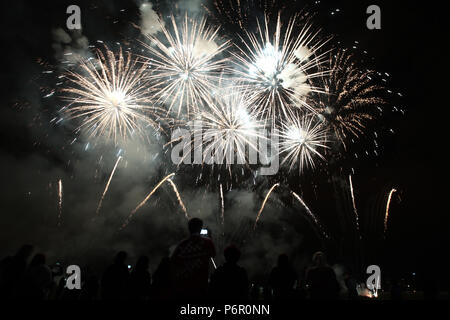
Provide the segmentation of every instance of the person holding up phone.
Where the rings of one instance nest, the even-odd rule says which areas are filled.
[[[190,236],[179,244],[174,251],[171,257],[171,267],[172,283],[174,288],[175,294],[177,298],[201,299],[206,297],[208,287],[209,267],[210,259],[215,257],[216,254],[215,247],[210,237],[210,233],[207,229],[203,229],[203,221],[198,218],[193,218],[189,220],[188,225]]]

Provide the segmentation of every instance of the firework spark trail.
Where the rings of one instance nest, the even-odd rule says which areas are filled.
[[[148,81],[144,81],[144,74],[147,68],[146,64],[132,58],[129,51],[125,57],[120,48],[118,56],[105,47],[106,55],[101,50],[97,50],[97,59],[81,59],[80,64],[80,70],[76,72],[69,70],[65,76],[69,83],[68,87],[61,90],[67,95],[61,98],[69,103],[63,110],[70,119],[80,118],[82,122],[77,129],[86,129],[90,137],[105,135],[117,142],[118,136],[123,138],[136,132],[142,135],[145,127],[149,124],[161,130],[160,126],[148,115],[162,120],[159,116],[162,110],[151,105],[148,92],[149,88]]]
[[[351,194],[353,209],[355,216],[356,227],[358,234],[359,238],[361,239],[360,229],[359,222],[359,217],[356,206],[355,200],[353,186],[352,181],[352,177],[353,176],[349,175],[349,181]]]
[[[219,28],[207,27],[205,17],[199,20],[189,19],[186,14],[181,26],[177,25],[175,17],[171,15],[171,31],[161,20],[159,22],[164,40],[148,33],[146,37],[149,43],[141,42],[143,47],[147,50],[147,56],[143,56],[152,72],[147,76],[155,90],[153,94],[156,101],[164,104],[168,103],[167,113],[175,107],[178,117],[184,107],[188,116],[193,112],[198,111],[201,104],[209,102],[213,93],[217,88],[217,82],[223,69],[225,69],[228,58],[218,58],[223,51],[229,47],[229,40],[217,45]]]
[[[186,219],[190,219],[189,218],[186,207],[185,206],[182,200],[178,190],[174,182],[170,179],[167,180],[167,181],[172,187],[175,193],[179,204],[183,211],[186,218]]]
[[[308,103],[307,95],[312,92],[325,92],[320,88],[313,85],[312,80],[327,74],[328,70],[317,70],[325,61],[326,53],[318,54],[326,41],[317,40],[318,32],[311,32],[312,26],[308,24],[298,31],[293,29],[296,23],[296,17],[292,18],[288,23],[286,28],[283,28],[279,12],[275,30],[269,30],[269,18],[265,15],[263,27],[257,19],[258,31],[256,35],[245,30],[246,39],[240,37],[244,44],[242,48],[237,45],[238,53],[231,53],[235,58],[234,62],[237,66],[236,74],[239,80],[252,90],[252,102],[257,110],[262,112],[265,122],[270,118],[273,126],[278,118],[290,115],[293,110],[305,109],[315,113],[315,108]]]
[[[220,184],[220,190],[221,206],[221,214],[222,224],[224,227],[224,200],[222,184]]]
[[[315,215],[314,215],[310,209],[303,200],[300,196],[293,191],[291,191],[291,193],[302,205],[306,210],[309,215],[312,219],[316,225],[322,233],[322,234],[326,239],[330,239],[329,238],[328,234],[324,231],[322,226]]]
[[[100,211],[104,198],[109,188],[109,186],[113,177],[119,162],[122,158],[122,156],[119,156],[114,166],[110,176],[105,187],[104,191],[100,200],[96,211],[96,215],[98,215]]]
[[[214,269],[217,269],[217,266],[215,262],[214,258],[211,257],[211,261],[213,265]]]
[[[224,209],[224,201],[223,188],[221,183],[220,186],[220,190],[221,208],[221,214],[222,232],[222,241],[226,240],[225,239],[225,232]]]
[[[261,214],[264,209],[266,203],[269,197],[274,189],[279,186],[279,183],[275,183],[270,189],[266,195],[266,196],[258,213],[254,224],[254,228],[253,229],[255,230]]]
[[[63,190],[62,179],[59,179],[58,184],[58,221],[57,225],[60,226],[61,224],[62,211],[63,195]]]
[[[175,173],[171,173],[161,180],[146,197],[130,214],[127,218],[122,226],[121,226],[120,230],[121,230],[126,227],[131,219],[134,215],[151,197],[165,181],[169,179],[175,175]]]
[[[388,223],[389,213],[390,203],[392,198],[393,192],[394,194],[397,190],[394,188],[389,192],[388,199],[386,205],[385,217],[384,220],[384,233],[385,235],[388,227]]]

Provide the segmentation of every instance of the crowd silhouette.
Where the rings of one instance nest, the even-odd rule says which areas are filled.
[[[163,257],[152,275],[149,270],[149,256],[140,256],[134,266],[127,265],[128,254],[124,251],[118,252],[112,262],[100,276],[91,273],[83,274],[81,290],[70,290],[66,285],[67,276],[61,266],[49,267],[46,263],[46,257],[42,252],[32,256],[34,249],[31,245],[23,245],[15,255],[7,257],[0,261],[0,299],[69,300],[162,300],[170,299],[189,300],[205,299],[225,301],[230,300],[266,299],[279,300],[310,299],[314,300],[361,299],[357,289],[357,282],[348,268],[343,274],[343,280],[340,285],[333,267],[328,266],[324,252],[317,252],[313,255],[311,266],[307,268],[305,274],[300,277],[291,264],[288,255],[280,254],[276,265],[272,270],[265,283],[256,285],[250,283],[246,269],[239,265],[241,253],[238,247],[232,244],[226,247],[223,252],[225,263],[216,267],[213,259],[217,255],[213,242],[209,236],[202,234],[203,221],[195,217],[188,221],[189,237],[181,241],[170,256]],[[398,282],[392,281],[392,299],[401,299],[401,289]]]

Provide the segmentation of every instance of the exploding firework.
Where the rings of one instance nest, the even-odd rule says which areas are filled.
[[[256,163],[258,152],[258,143],[267,141],[262,121],[258,120],[254,109],[250,108],[249,103],[248,94],[230,87],[223,90],[222,95],[216,95],[210,105],[197,115],[194,121],[189,122],[191,134],[187,138],[185,134],[180,135],[176,134],[174,139],[166,144],[166,146],[180,140],[183,144],[183,157],[179,162],[188,163],[192,162],[184,160],[191,157],[191,153],[194,152],[194,163],[211,165],[226,168],[231,177],[233,165],[242,165],[247,166]],[[242,175],[245,167],[241,167]],[[198,177],[201,178],[202,172]],[[220,173],[218,177],[220,181]]]
[[[201,126],[193,125],[194,136],[199,135],[203,135],[201,149],[205,163],[210,164],[221,164],[226,158],[227,167],[235,162],[236,157],[236,164],[246,164],[251,152],[256,153],[258,149],[258,140],[265,139],[262,122],[257,120],[257,116],[254,110],[250,108],[248,94],[232,89],[215,98],[214,102],[210,104],[209,108],[202,113],[202,117]]]
[[[329,65],[331,71],[329,76],[321,78],[322,84],[326,92],[324,101],[321,101],[322,106],[317,109],[321,117],[331,129],[334,134],[335,139],[341,143],[346,150],[346,140],[350,137],[358,138],[364,131],[367,122],[374,118],[374,113],[382,107],[386,102],[379,94],[383,87],[374,83],[375,71],[369,70],[362,70],[358,68],[353,60],[353,55],[346,53],[343,49],[337,53],[330,55]]]
[[[314,116],[298,116],[296,117],[288,117],[288,120],[282,123],[281,131],[279,134],[281,139],[279,153],[285,156],[284,157],[281,163],[289,162],[289,170],[291,170],[296,163],[299,162],[299,171],[302,172],[304,168],[308,167],[315,168],[314,156],[316,156],[323,160],[325,160],[324,156],[320,153],[320,149],[325,149],[329,147],[326,145],[327,131],[321,124],[316,121]]]
[[[62,90],[66,95],[62,97],[68,104],[64,109],[70,118],[80,118],[82,122],[78,129],[86,129],[90,137],[104,135],[117,141],[118,137],[125,137],[135,132],[142,133],[144,126],[152,125],[156,127],[160,126],[148,115],[157,116],[157,108],[152,107],[148,95],[148,83],[143,80],[146,65],[133,58],[130,53],[123,54],[121,48],[117,56],[109,49],[105,48],[106,54],[97,49],[97,59],[81,59],[80,64],[80,70],[67,72],[66,77],[69,81],[68,87]]]
[[[331,57],[329,65],[325,63],[327,54],[323,48],[325,43],[309,22],[300,27],[298,16],[284,22],[279,12],[275,21],[266,16],[263,21],[257,20],[257,33],[243,30],[231,61],[227,56],[228,42],[218,38],[219,29],[207,25],[206,19],[191,19],[186,15],[178,21],[173,15],[167,25],[160,19],[157,33],[145,34],[147,42],[141,42],[145,49],[138,59],[128,53],[97,50],[97,58],[80,60],[79,71],[69,71],[66,76],[69,86],[64,90],[68,104],[64,109],[69,118],[81,119],[79,128],[87,131],[90,136],[105,136],[116,140],[136,132],[144,134],[147,125],[158,127],[162,114],[176,113],[178,120],[201,120],[201,127],[194,125],[191,137],[202,136],[200,145],[189,139],[189,150],[200,151],[202,163],[222,165],[225,157],[227,166],[233,163],[247,165],[251,162],[245,151],[258,153],[258,141],[267,137],[261,133],[269,121],[278,132],[281,142],[279,153],[283,158],[281,164],[288,163],[290,171],[297,164],[301,173],[306,167],[315,168],[319,159],[325,161],[324,152],[328,147],[330,131],[345,148],[348,137],[358,137],[366,128],[366,122],[374,118],[373,109],[385,102],[377,93],[382,87],[375,85],[372,80],[373,71],[360,71],[352,61],[352,57],[341,52]],[[176,185],[172,180],[174,172],[161,180],[131,212],[121,227],[125,228],[134,216],[166,181],[170,185],[185,216],[189,217]],[[328,236],[313,213],[300,196],[291,192],[326,239]],[[122,157],[118,157],[99,202],[96,213],[100,212],[104,199]],[[219,174],[220,219],[224,228],[224,189],[229,191],[227,184],[223,184]],[[279,186],[278,182],[269,189],[253,223],[255,229],[267,202],[274,190]],[[236,67],[230,88],[222,85],[223,74],[230,72],[230,62]],[[349,177],[350,189],[357,230],[359,234],[359,218],[356,206],[351,175]],[[62,211],[62,183],[60,179],[59,192],[58,221]],[[389,194],[384,223],[386,233],[389,208],[394,189]],[[237,16],[236,20],[240,28],[247,28],[241,21],[248,20],[248,16]],[[164,104],[164,110],[155,106]]]
[[[319,54],[320,50],[325,42],[318,40],[318,32],[311,32],[312,27],[309,23],[299,30],[294,30],[296,23],[296,17],[292,18],[288,23],[286,28],[283,28],[279,13],[274,33],[269,28],[270,23],[266,14],[263,27],[258,19],[258,35],[245,31],[246,36],[241,38],[243,46],[236,45],[238,52],[233,53],[237,67],[236,74],[240,80],[252,90],[252,102],[257,110],[261,112],[265,120],[270,119],[273,127],[279,117],[286,117],[292,114],[292,110],[305,109],[315,111],[308,101],[307,96],[310,92],[323,92],[320,88],[313,86],[311,80],[317,77],[320,77],[328,73],[317,68],[324,62],[325,53]]]
[[[228,41],[218,44],[218,28],[207,27],[205,18],[198,20],[189,19],[186,15],[180,27],[172,14],[171,19],[172,30],[165,26],[164,22],[159,21],[163,36],[163,40],[154,35],[146,35],[149,43],[141,42],[147,50],[146,58],[150,73],[148,77],[155,89],[153,94],[157,102],[166,104],[169,113],[173,108],[179,117],[184,107],[187,115],[199,110],[200,105],[209,103],[211,95],[217,90],[216,84],[226,65],[227,58],[220,58],[221,53],[230,45]]]
[[[101,198],[97,207],[96,214],[98,215],[100,211],[104,198],[109,188],[109,186],[113,177],[119,162],[122,158],[123,157],[119,156],[115,164],[108,180]]]

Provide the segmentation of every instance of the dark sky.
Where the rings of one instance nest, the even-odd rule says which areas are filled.
[[[358,196],[367,200],[377,191],[388,186],[394,186],[401,190],[401,201],[396,201],[393,207],[389,236],[385,245],[387,256],[402,262],[403,266],[411,264],[416,266],[436,253],[448,257],[450,213],[444,202],[448,198],[447,175],[447,145],[448,101],[444,100],[449,88],[442,88],[448,81],[445,71],[448,63],[446,44],[448,37],[444,33],[445,17],[441,2],[419,4],[414,1],[322,1],[319,6],[313,6],[314,1],[290,3],[286,1],[286,10],[294,11],[307,3],[318,10],[316,21],[328,33],[333,34],[347,46],[351,46],[356,39],[359,43],[359,49],[368,51],[369,55],[375,58],[372,63],[377,70],[391,74],[388,85],[396,92],[401,92],[404,96],[398,102],[406,112],[405,116],[385,119],[396,134],[385,138],[382,156],[375,161],[357,164],[359,170],[355,180],[359,187]],[[135,33],[128,22],[138,22],[138,7],[134,1],[1,1],[1,26],[2,53],[0,78],[2,94],[0,114],[0,154],[2,158],[2,197],[23,189],[27,181],[21,175],[29,170],[31,156],[37,156],[45,162],[39,169],[51,171],[53,166],[60,171],[67,159],[59,148],[52,148],[53,139],[51,134],[61,134],[61,130],[45,130],[54,110],[41,101],[39,90],[41,84],[43,67],[37,63],[39,58],[51,64],[56,64],[51,29],[65,26],[67,4],[78,4],[82,9],[83,34],[95,45],[95,40],[114,41],[130,40]],[[368,30],[365,26],[366,16],[365,11],[369,4],[378,4],[382,12],[382,30]],[[1,215],[7,217],[7,227],[15,226],[21,218],[14,207],[2,206]],[[38,225],[48,220],[35,219],[29,222]],[[47,143],[35,144],[45,138],[50,134]],[[39,112],[33,106],[34,102],[41,105]],[[27,233],[26,228],[18,227],[17,232],[22,232]],[[333,16],[329,13],[337,8],[341,10]],[[9,245],[3,245],[2,250],[10,250]],[[14,239],[13,245],[21,241]],[[2,241],[9,240],[3,236]]]

